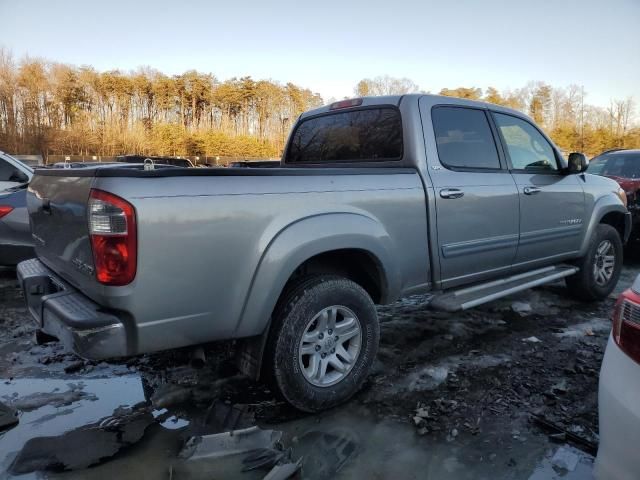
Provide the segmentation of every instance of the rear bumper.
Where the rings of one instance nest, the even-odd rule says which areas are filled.
[[[65,346],[69,350],[84,358],[91,359],[102,359],[129,355],[131,350],[124,323],[112,313],[106,311],[60,278],[37,259],[30,259],[20,263],[17,268],[17,275],[26,300],[28,309],[38,326],[46,333],[58,338]]]
[[[600,373],[599,390],[599,426],[600,442],[594,472],[597,479],[608,480],[630,480],[637,479],[640,471],[640,455],[638,455],[638,446],[640,442],[640,404],[638,400],[640,396],[640,366],[626,355],[615,343],[610,336]]]

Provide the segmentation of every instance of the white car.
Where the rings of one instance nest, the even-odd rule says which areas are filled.
[[[25,183],[28,183],[33,175],[33,170],[25,164],[5,153],[0,150],[0,192]]]
[[[599,392],[599,419],[600,443],[595,468],[596,478],[604,480],[636,480],[640,478],[640,275],[629,289],[621,294],[616,304],[613,317],[613,328],[605,353],[600,375]]]

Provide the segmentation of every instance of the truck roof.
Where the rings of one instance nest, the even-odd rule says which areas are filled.
[[[361,106],[390,105],[395,105],[399,106],[402,101],[417,101],[422,97],[430,97],[438,100],[443,104],[467,106],[483,108],[490,108],[494,110],[526,118],[532,120],[527,115],[517,110],[499,105],[486,102],[439,95],[417,93],[413,94],[382,96],[378,96],[356,97],[352,99],[343,100],[347,102],[350,100],[362,100]],[[307,111],[301,114],[300,119],[331,111],[331,106],[339,102],[335,102],[312,110]]]

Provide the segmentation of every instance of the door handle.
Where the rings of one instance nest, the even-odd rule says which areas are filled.
[[[524,188],[524,194],[527,195],[533,195],[541,192],[540,188],[536,187],[529,186]]]
[[[448,189],[443,189],[439,192],[441,197],[447,199],[454,199],[459,198],[464,196],[464,192],[462,190],[454,188],[450,188]]]

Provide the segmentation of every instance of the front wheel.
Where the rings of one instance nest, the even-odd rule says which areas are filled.
[[[347,400],[359,390],[367,376],[377,353],[379,338],[379,328],[376,310],[372,300],[365,290],[353,281],[341,277],[322,275],[301,280],[287,292],[275,312],[263,364],[273,385],[287,402],[302,411],[314,412],[333,407]]]
[[[581,269],[577,274],[567,277],[566,284],[571,294],[576,298],[587,301],[601,300],[607,297],[614,289],[618,281],[622,267],[623,259],[623,246],[619,234],[615,228],[606,224],[598,225],[586,255],[577,261],[577,266]]]

